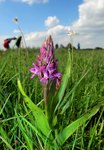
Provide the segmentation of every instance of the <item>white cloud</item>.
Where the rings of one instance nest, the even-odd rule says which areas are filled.
[[[94,47],[99,46],[104,47],[104,41],[103,43],[104,35],[104,0],[84,0],[83,4],[79,5],[79,19],[74,22],[72,26],[73,29],[78,31],[79,33],[79,38],[78,38],[81,43],[82,47]],[[78,42],[77,40],[76,42]]]
[[[77,43],[80,42],[81,46],[81,48],[90,48],[90,47],[94,48],[99,46],[100,47],[104,47],[104,8],[104,0],[84,0],[82,4],[78,6],[79,10],[79,19],[72,23],[71,29],[72,29],[78,33],[79,33],[74,39],[74,45],[77,46]],[[38,32],[33,32],[26,34],[24,34],[27,46],[34,47],[41,46],[41,45],[44,40],[48,35],[52,35],[54,43],[54,44],[58,43],[59,44],[67,45],[70,40],[69,36],[67,34],[70,29],[70,26],[64,26],[59,24],[59,19],[55,16],[49,16],[44,22],[47,27],[48,27],[47,30],[45,30]],[[36,2],[35,0],[34,2]],[[40,2],[39,0],[38,2]],[[25,1],[26,3],[26,0]]]
[[[25,38],[27,45],[31,46],[29,47],[33,46],[37,46],[35,47],[40,46],[41,46],[41,45],[44,40],[48,35],[52,35],[54,43],[54,44],[59,43],[57,44],[62,44],[66,45],[69,41],[69,38],[67,34],[70,28],[71,27],[67,26],[66,26],[59,25],[55,26],[51,28],[50,27],[47,31],[39,32],[32,32],[28,34],[25,35]]]
[[[47,27],[52,27],[58,24],[59,23],[59,19],[55,16],[51,16],[47,17],[47,18],[44,22]]]
[[[103,43],[104,35],[104,0],[84,0],[82,4],[78,6],[79,10],[79,18],[72,24],[71,29],[79,33],[74,39],[74,45],[77,46],[77,43],[80,42],[81,46],[81,48],[94,48],[99,46],[100,47],[104,47],[104,41]],[[70,30],[70,26],[67,26],[59,25],[59,19],[55,16],[49,16],[44,22],[47,27],[49,27],[47,30],[47,31],[32,33],[27,35],[28,43],[34,45],[39,46],[43,43],[42,42],[47,35],[51,34],[55,43],[66,45],[69,41],[70,40],[66,33]]]
[[[32,47],[40,47],[42,43],[46,36],[46,32],[30,32],[32,33],[25,34],[25,39],[27,46]]]
[[[15,2],[21,2],[31,5],[37,3],[47,3],[49,1],[47,0],[12,0]]]
[[[3,36],[1,37],[0,35],[0,49],[4,48],[3,47],[3,42],[5,38],[5,36]]]

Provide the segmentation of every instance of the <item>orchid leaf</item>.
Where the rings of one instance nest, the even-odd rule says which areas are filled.
[[[70,106],[72,100],[70,100],[72,99],[68,100],[71,95],[72,95],[72,98],[74,94],[76,89],[81,82],[87,74],[89,71],[89,70],[86,72],[85,73],[75,85],[70,91],[70,92],[66,94],[66,95],[63,99],[63,101],[59,104],[61,105],[58,107],[62,109],[61,113],[64,113]]]
[[[18,86],[21,93],[24,97],[24,99],[26,103],[32,112],[35,118],[36,122],[37,129],[41,131],[43,134],[43,136],[44,134],[47,138],[49,134],[51,131],[51,130],[49,126],[47,118],[42,110],[38,107],[37,108],[37,104],[36,106],[31,100],[25,93],[22,87],[20,80],[18,78]]]
[[[52,145],[52,142],[49,138],[51,134],[50,132],[48,136],[48,137],[43,136],[36,128],[35,126],[28,121],[25,117],[21,116],[21,119],[34,131],[35,131],[38,136],[42,139],[43,143],[46,143],[48,145]]]
[[[69,81],[69,79],[71,75],[71,58],[69,50],[68,53],[68,58],[65,72],[62,78],[61,84],[60,88],[58,92],[58,103],[55,109],[55,111],[56,111],[60,104],[64,95],[65,91]]]
[[[91,119],[91,117],[95,115],[99,110],[102,104],[103,106],[104,104],[104,102],[102,102],[97,105],[91,110],[80,118],[70,124],[61,131],[58,135],[54,141],[56,143],[61,147],[72,134],[81,126],[89,119]]]

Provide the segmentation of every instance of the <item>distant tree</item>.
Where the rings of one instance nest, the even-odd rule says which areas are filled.
[[[73,48],[75,51],[77,49],[74,45]]]
[[[60,43],[60,48],[65,48],[62,43],[61,45]]]
[[[58,49],[59,47],[59,45],[57,43],[55,46],[55,49]]]
[[[98,47],[94,48],[97,50],[102,50],[104,48]]]
[[[93,50],[93,48],[84,48],[81,50]]]
[[[73,44],[69,43],[67,45],[67,49],[68,47],[71,51],[72,49],[72,45]]]
[[[67,47],[68,49],[72,50],[72,47],[74,51],[75,49],[76,51],[76,47],[74,46],[71,45],[73,44],[69,43],[68,42]]]

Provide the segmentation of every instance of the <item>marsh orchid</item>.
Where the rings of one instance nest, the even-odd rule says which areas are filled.
[[[57,68],[58,62],[59,61],[55,60],[54,55],[54,50],[53,41],[50,35],[43,43],[41,48],[40,49],[40,54],[37,56],[36,63],[33,63],[33,68],[30,69],[30,72],[33,73],[31,77],[32,79],[36,74],[39,78],[41,83],[45,85],[49,85],[48,84],[50,80],[52,81],[55,81],[56,87],[58,89],[60,84],[61,78],[61,73],[58,73]]]

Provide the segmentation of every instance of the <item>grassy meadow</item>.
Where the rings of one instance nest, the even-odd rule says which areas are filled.
[[[46,148],[46,143],[44,144],[42,140],[37,133],[35,127],[35,120],[32,114],[32,110],[28,108],[24,99],[19,90],[17,83],[17,79],[20,79],[22,85],[25,92],[33,102],[42,109],[44,109],[43,94],[42,86],[39,81],[38,77],[30,79],[31,74],[28,69],[32,67],[32,63],[35,62],[36,56],[39,52],[39,50],[28,49],[18,49],[16,50],[9,50],[4,52],[0,52],[0,150],[50,150],[55,148]],[[58,115],[58,120],[59,130],[61,131],[63,127],[82,117],[82,116],[90,111],[94,108],[98,111],[89,119],[76,129],[64,143],[56,149],[63,150],[104,150],[104,50],[77,50],[73,52],[73,61],[71,65],[71,75],[68,81],[67,89],[65,90],[63,102],[61,103],[60,110],[57,115]],[[67,65],[68,53],[68,49],[58,49],[55,51],[55,55],[59,62],[58,69],[63,75],[65,71]],[[27,124],[25,117],[29,123]]]

